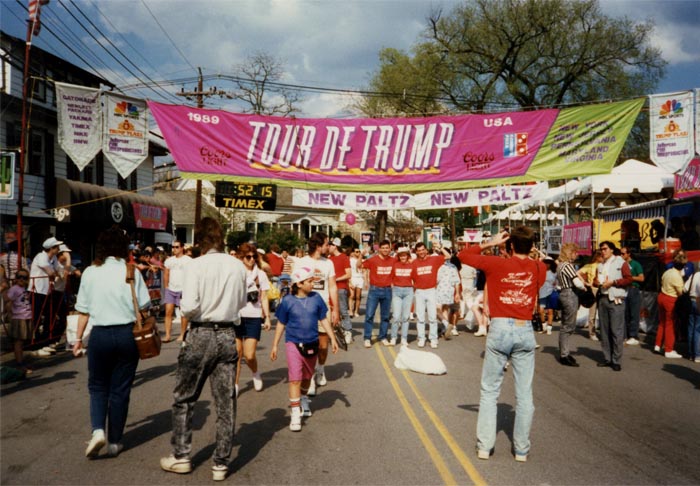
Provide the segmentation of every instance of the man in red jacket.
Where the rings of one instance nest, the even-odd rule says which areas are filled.
[[[535,360],[534,352],[536,344],[531,322],[538,300],[538,292],[546,277],[546,267],[542,262],[533,260],[528,257],[534,242],[534,232],[525,226],[519,226],[509,234],[503,231],[489,242],[467,248],[458,254],[463,263],[481,270],[485,273],[488,287],[488,305],[491,318],[482,371],[480,404],[477,425],[477,450],[479,459],[488,459],[495,445],[497,428],[497,404],[506,363],[510,359],[512,365],[517,403],[513,435],[513,447],[516,461],[525,462],[530,449],[529,437],[534,411],[532,388]],[[480,254],[483,249],[498,246],[507,242],[506,247],[511,257],[505,259],[499,256],[485,256]]]

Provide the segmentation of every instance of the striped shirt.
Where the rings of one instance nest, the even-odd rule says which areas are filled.
[[[569,289],[574,287],[573,280],[577,277],[577,273],[575,268],[573,264],[569,262],[565,262],[560,264],[557,269],[557,281],[559,286],[562,290]]]

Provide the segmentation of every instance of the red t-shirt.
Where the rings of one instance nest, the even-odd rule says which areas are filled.
[[[390,287],[392,283],[392,268],[396,261],[393,257],[389,256],[383,259],[380,255],[375,255],[364,261],[362,267],[369,269],[369,277],[370,285],[378,287]]]
[[[458,255],[461,262],[481,270],[485,272],[488,289],[488,305],[491,317],[511,318],[531,320],[538,297],[539,288],[544,284],[546,277],[546,268],[543,262],[525,258],[514,257],[508,258],[481,255],[481,248],[476,245],[461,251]]]
[[[329,256],[329,258],[333,263],[335,271],[336,281],[336,285],[338,289],[348,289],[349,279],[341,280],[337,280],[346,274],[346,270],[351,268],[350,261],[349,257],[345,253],[340,253],[335,256]]]
[[[282,273],[283,267],[285,262],[284,258],[270,251],[267,255],[268,264],[270,265],[271,272],[273,276],[279,277]]]
[[[399,287],[413,287],[413,282],[412,275],[413,265],[410,260],[404,263],[397,259],[394,265],[392,275],[392,285]]]
[[[440,255],[429,255],[424,259],[417,258],[412,261],[413,271],[412,276],[414,283],[414,287],[417,289],[426,289],[435,288],[437,284],[437,274],[439,269],[445,262],[444,256]]]

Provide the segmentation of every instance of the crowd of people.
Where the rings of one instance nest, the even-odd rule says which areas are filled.
[[[628,247],[617,248],[612,241],[601,242],[587,264],[578,269],[578,247],[564,243],[556,260],[536,250],[534,232],[522,226],[456,252],[434,240],[429,247],[420,241],[412,246],[381,240],[375,250],[317,232],[308,237],[306,252],[272,246],[265,250],[248,241],[224,252],[224,231],[214,219],[204,218],[197,229],[197,245],[188,249],[182,242],[173,240],[171,254],[131,244],[124,231],[114,228],[99,236],[94,262],[82,273],[72,265],[70,248],[52,236],[43,242],[43,250],[30,262],[8,258],[1,268],[3,298],[12,312],[8,334],[13,340],[16,365],[31,373],[22,354],[28,343],[35,344],[39,353],[53,353],[64,332],[69,309],[78,315],[75,340],[68,343],[77,357],[83,354],[89,328],[88,358],[91,434],[85,456],[95,458],[106,444],[109,457],[119,455],[138,358],[132,332],[135,305],[143,310],[165,308],[165,343],[177,339],[181,346],[173,395],[172,453],[159,461],[163,470],[179,474],[191,472],[191,415],[207,378],[210,382],[217,412],[216,441],[212,469],[213,480],[225,479],[231,452],[243,358],[256,392],[264,389],[257,349],[263,332],[271,330],[273,313],[277,322],[269,359],[278,359],[280,340],[285,339],[291,431],[301,431],[304,419],[312,416],[310,402],[318,387],[327,386],[324,365],[339,346],[354,343],[352,319],[360,316],[360,301],[367,296],[361,337],[364,348],[380,345],[438,349],[440,337],[447,341],[459,335],[458,323],[465,319],[475,323],[473,336],[486,337],[477,432],[477,456],[486,461],[494,451],[497,404],[503,373],[512,365],[517,402],[513,438],[515,460],[525,462],[530,449],[529,433],[533,415],[532,384],[537,331],[551,335],[554,321],[560,320],[558,361],[564,366],[579,367],[570,338],[576,331],[581,304],[589,308],[585,329],[590,339],[600,341],[604,359],[597,365],[621,372],[624,345],[639,345],[640,289],[645,273]],[[684,293],[690,296],[692,309],[688,317],[688,358],[700,363],[700,278],[684,252],[679,250],[663,274],[659,296],[659,323],[654,349],[669,359],[681,358],[675,347],[674,304]],[[176,312],[180,317],[180,335],[173,330]],[[415,341],[409,335],[412,321],[415,325]],[[128,278],[134,282],[135,296],[130,291]],[[79,288],[70,282],[80,276]],[[542,329],[532,327],[539,320]]]

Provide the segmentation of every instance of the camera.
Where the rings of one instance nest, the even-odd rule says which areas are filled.
[[[249,291],[247,294],[247,302],[253,303],[257,303],[259,299],[259,294],[260,294],[258,290],[254,290],[256,291]]]

